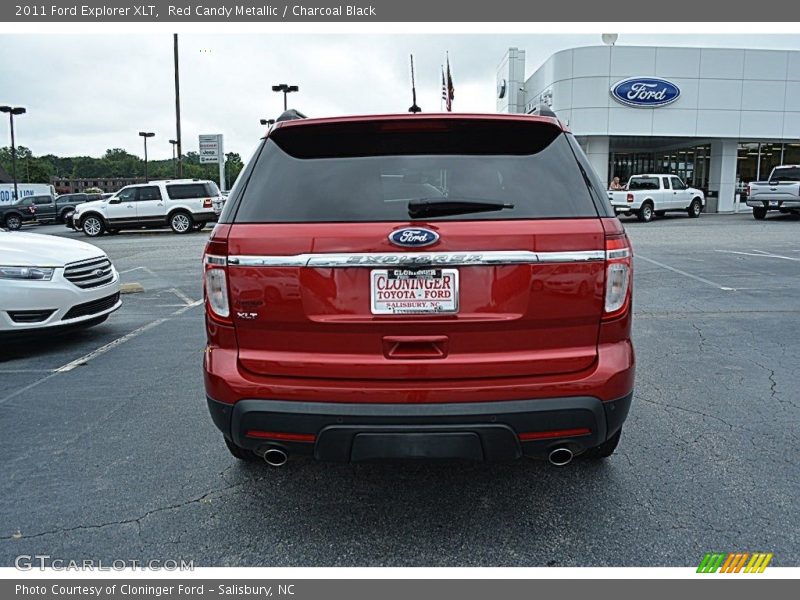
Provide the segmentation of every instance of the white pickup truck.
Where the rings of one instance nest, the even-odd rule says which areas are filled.
[[[775,210],[784,213],[800,213],[800,165],[783,165],[773,168],[768,181],[749,182],[746,189],[746,204],[753,208],[753,215],[755,219],[761,220],[766,218],[768,211]]]
[[[640,221],[647,222],[651,221],[654,216],[663,216],[666,212],[675,211],[686,212],[689,217],[698,218],[705,204],[705,198],[702,191],[688,186],[677,176],[669,174],[645,174],[631,176],[624,191],[609,191],[608,196],[614,209],[617,214],[636,215]]]

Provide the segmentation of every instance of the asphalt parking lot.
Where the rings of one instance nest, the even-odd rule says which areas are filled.
[[[46,554],[63,559],[184,559],[211,566],[696,566],[705,552],[773,551],[773,565],[800,565],[798,439],[800,432],[800,335],[800,219],[779,216],[757,223],[750,215],[700,217],[668,217],[646,224],[623,218],[635,249],[635,340],[638,362],[634,404],[616,455],[600,464],[577,461],[562,469],[534,460],[503,464],[401,462],[337,465],[299,461],[280,469],[238,462],[229,455],[205,407],[201,367],[204,338],[199,259],[208,234],[128,233],[100,238],[94,242],[108,252],[125,282],[141,282],[145,293],[126,295],[124,307],[98,328],[44,342],[0,345],[0,564],[10,566],[19,554]],[[83,239],[81,235],[53,225],[32,230]]]

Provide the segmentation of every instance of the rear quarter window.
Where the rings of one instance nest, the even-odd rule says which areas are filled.
[[[214,184],[206,183],[193,183],[189,184],[174,184],[166,186],[169,198],[175,200],[205,198],[218,195],[218,190]]]
[[[232,219],[238,223],[409,221],[408,202],[415,199],[484,201],[514,204],[511,209],[442,216],[428,216],[425,220],[470,220],[596,217],[599,213],[566,135],[556,126],[547,122],[484,121],[422,121],[415,123],[400,120],[301,125],[276,129],[262,146]]]

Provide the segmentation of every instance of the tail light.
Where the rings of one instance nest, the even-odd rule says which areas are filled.
[[[231,324],[229,295],[227,281],[227,243],[213,240],[208,243],[204,257],[204,295],[207,313],[213,319],[227,324]]]
[[[606,283],[603,319],[609,319],[614,318],[626,312],[629,308],[632,289],[632,250],[627,236],[624,234],[607,237],[605,245],[606,249]]]
[[[751,189],[750,185],[747,185],[746,188],[746,196],[750,197],[749,196],[751,195]]]
[[[210,198],[205,198],[203,201],[203,208],[212,208],[212,199]]]
[[[634,194],[630,193],[629,192],[626,196],[626,199],[627,203],[633,203],[634,201]]]

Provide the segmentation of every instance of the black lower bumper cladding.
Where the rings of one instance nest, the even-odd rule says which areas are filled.
[[[207,399],[213,421],[223,434],[237,445],[258,452],[270,447],[278,447],[290,454],[305,454],[324,461],[347,462],[388,458],[462,458],[493,461],[511,460],[525,456],[545,457],[555,447],[566,447],[576,454],[601,444],[619,430],[627,415],[633,393],[615,401],[605,403],[594,397],[577,397],[497,402],[405,405],[302,402],[274,400],[242,400],[233,405]]]

